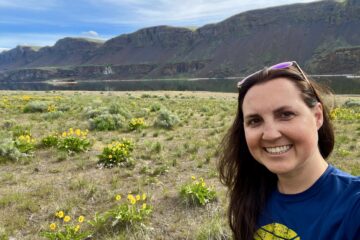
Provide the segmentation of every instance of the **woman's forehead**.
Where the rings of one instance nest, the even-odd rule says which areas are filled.
[[[301,96],[300,91],[292,81],[286,78],[277,78],[272,80],[262,83],[257,84],[250,88],[246,94],[242,105],[243,111],[250,110],[268,108],[276,108],[284,104],[289,105],[297,103],[300,101],[303,102]]]

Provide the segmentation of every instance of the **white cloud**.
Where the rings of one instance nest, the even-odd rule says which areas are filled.
[[[0,48],[0,53],[4,51],[9,50],[9,48]]]
[[[23,9],[38,10],[45,10],[49,8],[52,8],[58,5],[58,1],[60,0],[48,0],[44,1],[32,0],[25,0],[27,1],[19,0],[0,0],[0,9],[3,8]]]
[[[116,6],[111,8],[116,9],[127,9],[129,15],[118,15],[124,17],[112,17],[93,20],[104,22],[121,24],[146,25],[181,24],[197,24],[212,23],[223,20],[231,16],[248,10],[295,3],[301,3],[314,2],[314,0],[276,0],[278,1],[260,0],[255,1],[253,0],[200,0],[156,0],[151,1],[139,0],[124,0],[120,1],[114,0],[100,0],[96,3],[102,3],[110,8],[112,4]]]
[[[82,35],[90,37],[98,38],[99,36],[99,35],[96,31],[90,30],[91,31],[83,32],[82,31]]]

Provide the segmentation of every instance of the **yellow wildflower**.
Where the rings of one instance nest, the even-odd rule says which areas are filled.
[[[146,200],[147,197],[145,193],[143,193],[142,198],[143,201]]]
[[[71,219],[71,217],[69,216],[65,216],[64,218],[64,222],[69,222]]]
[[[59,218],[63,218],[64,216],[64,212],[62,211],[58,211],[56,214],[57,217]]]
[[[81,135],[81,130],[80,129],[76,129],[75,132],[76,135],[79,136]]]
[[[79,216],[78,221],[80,223],[82,223],[84,220],[85,219],[84,216]]]
[[[70,128],[69,131],[70,134],[73,134],[74,133],[73,128]]]
[[[202,182],[201,185],[203,187],[207,186],[206,185],[205,182]]]
[[[76,227],[74,229],[75,232],[78,232],[80,228],[80,225],[76,225]]]
[[[142,208],[144,211],[146,209],[147,205],[146,203],[143,203]]]
[[[127,199],[128,197],[129,202],[131,199],[134,199],[134,196],[132,194],[128,194]]]
[[[138,202],[141,198],[140,195],[136,195],[136,199]]]
[[[134,205],[136,202],[136,198],[131,194],[129,194],[128,197],[129,202]]]
[[[197,178],[195,176],[191,176],[191,179],[194,180]]]
[[[51,230],[55,230],[56,228],[56,223],[51,223],[49,227],[50,227]]]
[[[112,157],[112,155],[107,156],[111,159]]]
[[[66,131],[65,133],[64,131],[62,134],[62,137],[66,137],[67,135]]]
[[[115,199],[118,201],[122,200],[121,199],[121,195],[116,195]]]

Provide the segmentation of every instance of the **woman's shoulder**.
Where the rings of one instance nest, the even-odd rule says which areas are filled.
[[[360,201],[360,176],[354,176],[331,165],[329,166],[330,170],[328,174],[327,181],[326,185],[328,186],[328,190],[332,191],[333,194],[336,195],[336,198],[340,198],[342,197],[353,202]]]
[[[349,187],[358,188],[360,192],[360,176],[354,176],[338,168],[331,165],[328,167],[330,168],[329,175],[331,179],[336,181],[340,183],[339,184],[343,185],[342,187],[348,186]]]

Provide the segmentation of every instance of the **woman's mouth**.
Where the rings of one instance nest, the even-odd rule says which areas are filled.
[[[265,151],[271,154],[280,154],[284,153],[288,151],[292,148],[293,145],[291,144],[287,145],[272,147],[264,147]]]

